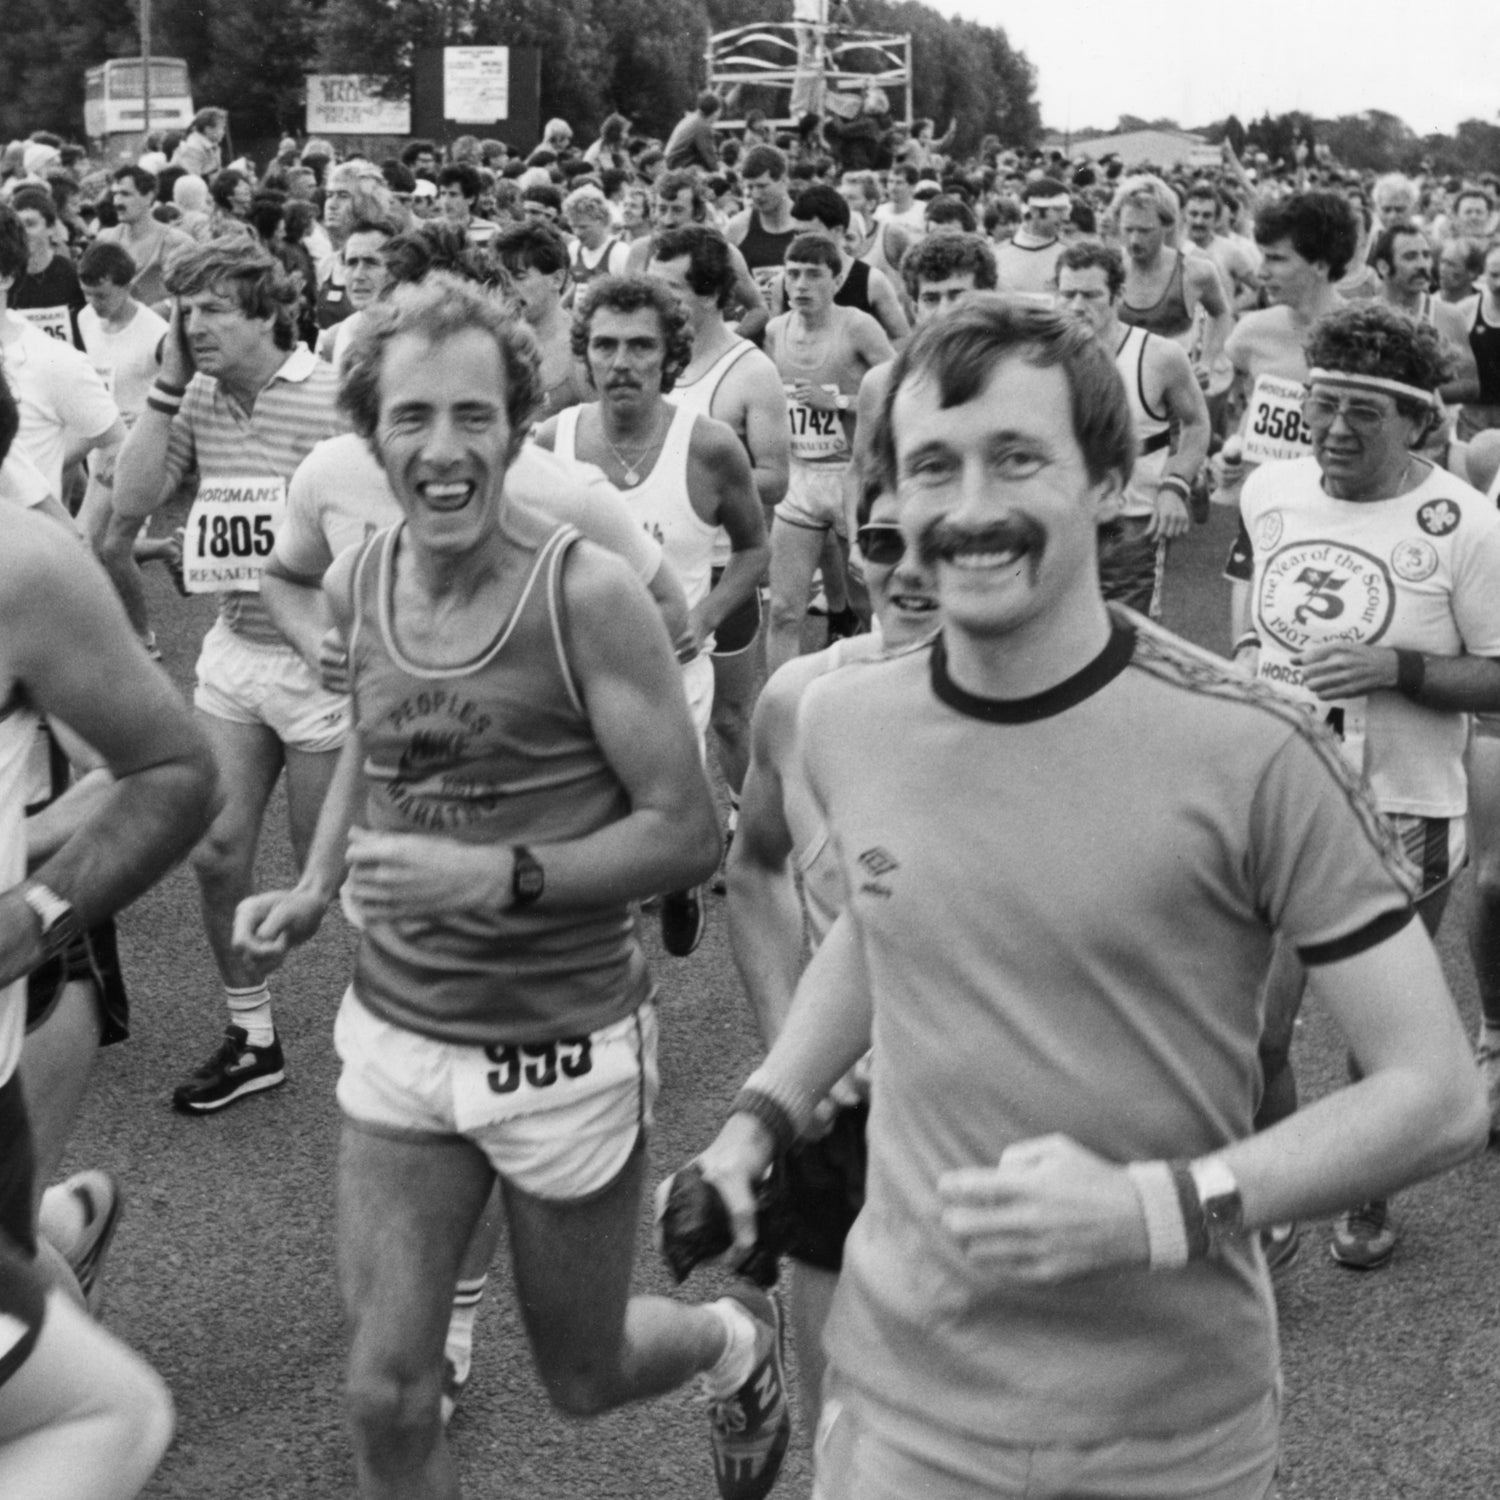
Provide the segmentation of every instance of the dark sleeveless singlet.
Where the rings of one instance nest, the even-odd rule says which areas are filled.
[[[875,316],[869,297],[870,275],[871,267],[862,261],[855,260],[850,268],[848,276],[836,292],[833,300],[836,305],[851,307],[870,315]]]
[[[752,208],[750,212],[749,229],[738,247],[752,273],[774,270],[782,267],[787,249],[799,231],[794,229],[774,234],[763,227],[758,212]],[[763,280],[763,276],[757,276],[757,281]]]
[[[1185,269],[1185,256],[1178,250],[1175,268],[1162,295],[1157,302],[1146,308],[1136,308],[1121,298],[1117,313],[1122,322],[1168,338],[1177,339],[1192,327],[1193,319],[1187,305],[1184,286]]]
[[[1469,342],[1474,357],[1479,385],[1479,393],[1476,404],[1483,406],[1500,406],[1500,325],[1491,324],[1483,318],[1483,295],[1476,302],[1474,319],[1469,332]]]

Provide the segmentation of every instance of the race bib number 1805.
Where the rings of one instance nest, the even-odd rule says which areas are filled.
[[[184,585],[188,592],[259,591],[261,570],[274,545],[276,529],[285,511],[286,483],[277,476],[230,476],[203,479],[191,510],[184,535],[183,564]]]

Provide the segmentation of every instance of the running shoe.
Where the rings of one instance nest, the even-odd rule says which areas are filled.
[[[1336,1263],[1352,1269],[1375,1270],[1385,1266],[1391,1258],[1397,1241],[1396,1232],[1389,1222],[1388,1205],[1385,1200],[1374,1200],[1347,1212],[1336,1220],[1329,1243],[1329,1252]]]
[[[173,1092],[174,1107],[183,1113],[208,1113],[227,1106],[245,1095],[279,1086],[285,1078],[283,1053],[278,1038],[266,1046],[251,1046],[245,1028],[231,1025],[226,1029],[224,1041],[210,1058]]]
[[[60,1186],[78,1200],[84,1216],[84,1227],[65,1257],[85,1298],[90,1314],[97,1316],[102,1296],[101,1280],[103,1264],[123,1209],[123,1195],[117,1181],[110,1173],[100,1170],[87,1170],[68,1178]]]
[[[1490,1122],[1490,1140],[1500,1139],[1500,1046],[1481,1044],[1476,1051],[1476,1061],[1481,1073],[1486,1095]]]
[[[1297,1258],[1300,1250],[1301,1240],[1300,1226],[1294,1221],[1272,1226],[1261,1232],[1261,1243],[1268,1269],[1274,1279],[1290,1268]]]
[[[716,1480],[721,1500],[762,1500],[773,1488],[789,1443],[791,1423],[785,1385],[782,1315],[776,1296],[747,1288],[737,1288],[726,1294],[748,1312],[757,1324],[755,1363],[746,1381],[730,1397],[709,1403],[710,1435]]]
[[[663,946],[670,955],[681,958],[691,955],[700,944],[706,927],[706,910],[698,887],[663,895],[660,906],[660,921]]]

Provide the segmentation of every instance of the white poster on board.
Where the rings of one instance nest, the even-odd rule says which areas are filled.
[[[509,72],[509,47],[445,47],[444,52],[444,118],[457,123],[491,124],[508,118]]]
[[[379,91],[383,79],[359,75],[326,75],[307,74],[306,130],[312,135],[363,134],[406,135],[411,133],[410,108],[408,101],[382,97]]]

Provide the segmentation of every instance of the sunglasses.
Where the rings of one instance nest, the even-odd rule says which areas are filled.
[[[861,556],[867,563],[883,567],[894,566],[900,562],[906,551],[906,538],[900,527],[889,524],[870,524],[857,529],[856,538]]]

